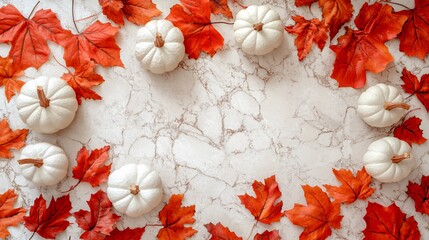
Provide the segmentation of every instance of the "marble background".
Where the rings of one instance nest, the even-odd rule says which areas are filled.
[[[17,162],[19,151],[15,152],[16,158],[0,162],[0,193],[12,187],[19,193],[19,204],[28,208],[41,193],[45,198],[56,197],[76,182],[71,176],[71,169],[75,164],[76,153],[83,146],[92,149],[110,145],[112,168],[116,169],[128,163],[144,163],[152,165],[161,175],[164,189],[163,202],[167,202],[172,193],[185,193],[184,205],[196,204],[195,227],[199,232],[192,239],[208,239],[208,234],[203,224],[221,222],[241,236],[247,237],[255,220],[239,201],[237,195],[251,192],[251,182],[275,175],[283,194],[284,210],[292,208],[294,203],[306,203],[300,185],[338,184],[332,172],[332,168],[346,168],[355,171],[362,167],[362,157],[368,145],[380,137],[391,135],[390,128],[379,129],[371,128],[361,121],[356,112],[357,99],[362,90],[338,89],[336,81],[330,78],[335,55],[327,46],[322,52],[315,47],[303,62],[298,61],[293,43],[295,37],[285,33],[285,40],[277,51],[262,57],[248,56],[240,50],[233,39],[232,26],[219,24],[215,26],[225,38],[225,47],[212,58],[204,54],[197,60],[185,59],[175,71],[162,75],[151,74],[140,67],[133,54],[137,26],[127,22],[117,36],[125,68],[96,69],[107,81],[95,90],[103,97],[102,101],[85,100],[78,110],[76,119],[68,128],[54,135],[29,133],[28,144],[46,141],[62,147],[71,159],[68,177],[55,187],[37,188],[22,177]],[[415,215],[423,239],[429,239],[428,217],[414,212],[414,203],[405,193],[408,180],[419,182],[422,174],[429,174],[429,157],[427,144],[413,147],[413,153],[420,165],[405,180],[392,184],[373,183],[377,192],[369,199],[385,205],[395,202],[406,214]],[[396,59],[379,75],[368,73],[368,86],[381,82],[399,86],[401,72],[404,66],[419,76],[429,72],[429,66],[423,61],[405,56],[398,49],[398,40],[386,43]],[[342,228],[334,231],[330,239],[361,239],[365,223],[363,219],[367,202],[359,201],[352,205],[342,207]],[[309,18],[322,16],[316,4],[309,8],[296,8],[291,0],[244,0],[244,4],[268,4],[278,11],[286,25],[294,24],[290,15],[299,14]],[[79,28],[84,29],[96,18],[107,22],[96,0],[76,0],[76,19],[98,14],[95,18],[78,22]],[[71,1],[57,1],[47,0],[41,2],[39,8],[50,8],[57,13],[64,27],[74,30],[71,19]],[[286,217],[269,227],[259,223],[254,232],[262,232],[266,229],[279,229],[283,239],[297,239],[303,229],[293,225]],[[0,95],[0,116],[9,118],[12,129],[25,127],[18,116],[14,99],[7,104],[2,88]],[[86,202],[97,189],[90,188],[88,184],[81,184],[71,195],[73,210],[88,209]],[[26,70],[26,79],[32,79],[40,75],[61,76],[65,71],[52,59],[38,70]],[[135,227],[157,222],[157,214],[164,204],[160,204],[154,211],[138,219],[122,218],[118,227]],[[1,0],[2,4],[12,3],[27,16],[37,0]],[[58,239],[77,239],[82,232],[70,216],[72,224]],[[22,226],[10,229],[14,239],[28,239],[31,233]],[[423,109],[414,113],[423,119],[424,137],[429,138],[429,115]],[[153,0],[163,12],[162,19],[169,14],[169,8],[177,1]],[[154,239],[159,228],[147,227],[143,239]],[[50,47],[56,59],[61,59],[63,48],[50,43]],[[413,108],[423,108],[414,96],[409,102]],[[7,55],[9,46],[1,43],[1,56]],[[239,11],[239,5],[230,3],[234,14]],[[355,9],[359,9],[364,1],[354,1]],[[222,17],[213,16],[217,21]]]

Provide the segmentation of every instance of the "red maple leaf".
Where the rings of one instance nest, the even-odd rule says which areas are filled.
[[[41,10],[37,11],[32,19],[25,18],[13,5],[6,5],[0,9],[0,43],[9,43],[12,45],[9,54],[20,69],[25,69],[29,67],[33,67],[38,68],[47,61],[50,52],[46,40],[56,41],[56,35],[66,31],[61,26],[60,22],[54,13],[50,10]]]
[[[24,222],[24,216],[27,210],[23,208],[15,208],[13,207],[18,197],[15,193],[13,189],[9,189],[4,193],[0,195],[0,238],[4,239],[8,237],[10,233],[7,229],[7,227],[12,226],[16,226],[20,223]]]
[[[62,196],[56,200],[52,197],[48,208],[46,208],[46,201],[41,194],[34,202],[30,209],[30,215],[24,217],[25,223],[25,227],[29,230],[40,235],[42,237],[50,239],[54,239],[57,235],[65,230],[71,223],[66,219],[71,215],[70,211],[72,208],[69,195]]]
[[[302,186],[307,203],[307,206],[299,204],[295,204],[293,208],[285,212],[286,215],[290,220],[294,224],[305,228],[303,232],[300,235],[300,240],[325,239],[332,234],[331,228],[337,229],[340,228],[343,216],[340,215],[340,203],[335,202],[331,202],[327,194],[318,186],[313,187],[306,185]]]
[[[145,231],[145,227],[141,228],[136,228],[134,229],[126,228],[123,230],[114,229],[104,240],[140,240]]]
[[[426,74],[422,76],[420,82],[417,78],[417,77],[410,72],[405,68],[404,68],[402,72],[402,74],[401,78],[404,82],[404,84],[400,86],[404,89],[404,91],[413,95],[416,95],[419,100],[424,106],[429,113],[429,74]]]
[[[261,234],[259,233],[255,235],[254,240],[280,240],[281,238],[278,230],[274,230],[270,231],[266,230]]]
[[[112,208],[112,204],[108,198],[106,193],[100,190],[96,193],[91,195],[90,201],[87,201],[90,211],[80,210],[73,214],[79,227],[85,231],[80,237],[81,239],[88,240],[105,239],[106,235],[108,235],[113,231],[113,227],[120,218],[120,216],[114,214]]]
[[[215,29],[210,20],[211,12],[209,0],[181,0],[181,2],[185,7],[185,8],[181,5],[176,4],[170,9],[170,13],[166,18],[182,31],[184,38],[185,51],[189,56],[189,58],[197,59],[202,51],[207,53],[212,57],[219,49],[223,48],[224,40],[220,33]]]
[[[406,218],[406,216],[394,203],[387,207],[385,207],[377,203],[369,202],[367,208],[367,212],[364,218],[367,226],[363,231],[364,236],[365,236],[364,240],[378,240],[382,239],[389,240],[399,240],[420,239],[421,235],[418,229],[418,224],[415,220],[413,216]]]
[[[13,154],[11,153],[11,149],[21,149],[24,145],[25,147],[25,140],[28,134],[28,129],[21,129],[13,131],[9,126],[8,122],[6,118],[5,118],[0,121],[0,158],[12,158]]]
[[[288,26],[284,29],[290,33],[297,35],[294,43],[298,50],[298,55],[299,61],[303,60],[310,51],[313,43],[317,44],[321,51],[324,47],[328,36],[327,33],[327,27],[324,22],[314,18],[312,20],[308,20],[301,16],[291,16],[295,22],[295,26]]]
[[[212,14],[221,14],[228,18],[233,18],[233,15],[228,5],[228,1],[226,0],[210,0],[209,2]]]
[[[77,34],[73,34],[69,31],[63,34],[59,34],[57,37],[58,44],[64,47],[64,59],[67,66],[78,67],[92,60],[104,67],[115,66],[119,66],[123,67],[123,64],[120,58],[120,48],[117,44],[114,37],[120,28],[115,27],[108,23],[101,23],[100,21],[96,21],[88,27],[82,32]]]
[[[325,22],[329,27],[330,31],[330,36],[332,40],[338,32],[341,27],[352,18],[353,14],[353,5],[351,4],[351,0],[319,0],[319,5],[322,9],[322,15]]]
[[[364,200],[365,199],[372,195],[375,189],[369,186],[371,184],[372,178],[366,171],[363,167],[362,169],[358,171],[355,178],[350,170],[342,169],[339,170],[333,169],[333,172],[336,177],[341,183],[340,187],[329,185],[324,185],[329,195],[334,198],[336,202],[342,203],[344,202],[348,204],[355,202],[358,199]]]
[[[295,0],[295,6],[299,7],[302,6],[309,6],[313,3],[317,1],[318,0]]]
[[[76,158],[77,164],[73,169],[73,178],[74,178],[80,181],[72,187],[71,187],[69,191],[73,189],[82,182],[86,182],[90,183],[92,187],[99,186],[100,183],[106,182],[109,175],[110,174],[111,164],[105,166],[105,163],[109,156],[108,153],[110,146],[106,146],[100,149],[95,149],[91,151],[91,155],[85,147],[82,147],[79,151]]]
[[[94,70],[95,66],[94,62],[90,61],[76,68],[74,73],[68,72],[70,73],[66,73],[61,77],[75,90],[77,100],[80,105],[82,102],[81,98],[88,99],[99,100],[103,98],[91,89],[91,87],[99,85],[105,81],[102,76],[95,73]]]
[[[167,205],[165,205],[158,215],[159,219],[164,227],[160,229],[157,235],[158,239],[163,240],[183,240],[194,235],[198,231],[190,227],[185,227],[184,224],[193,224],[195,221],[194,215],[195,213],[195,204],[187,207],[182,207],[182,202],[184,195],[180,194],[181,195],[172,195]]]
[[[156,4],[153,3],[152,0],[99,0],[99,4],[102,6],[103,12],[108,18],[119,25],[124,25],[124,17],[128,19],[128,21],[132,22],[138,25],[142,25],[147,23],[152,18],[161,15],[162,12],[156,8]]]
[[[5,88],[5,94],[8,102],[9,101],[10,101],[13,96],[20,91],[21,87],[24,85],[24,82],[18,79],[19,77],[23,75],[23,72],[13,63],[13,59],[9,57],[4,58],[0,57],[0,86],[4,86]]]
[[[361,9],[355,20],[355,24],[359,30],[354,30],[347,28],[346,34],[338,38],[338,45],[331,45],[331,49],[336,53],[336,59],[334,65],[334,69],[331,77],[337,80],[340,87],[347,87],[360,88],[364,86],[366,82],[366,70],[378,73],[382,71],[386,68],[387,64],[393,61],[393,57],[384,43],[385,42],[396,37],[401,31],[403,23],[406,21],[407,17],[403,15],[393,13],[393,7],[377,3],[370,5],[366,2]]]
[[[413,143],[420,144],[421,144],[425,143],[427,139],[423,137],[423,132],[421,128],[420,130],[420,126],[422,121],[420,118],[413,116],[405,121],[394,129],[394,137],[398,138],[406,142],[410,145]]]
[[[429,0],[415,0],[415,9],[405,10],[398,13],[406,15],[408,19],[404,25],[401,33],[399,36],[400,44],[399,49],[407,55],[410,56],[414,56],[418,57],[423,60],[429,52]]]
[[[211,238],[210,236],[209,240],[242,240],[242,237],[239,237],[233,232],[228,228],[224,226],[220,223],[217,223],[215,226],[213,223],[209,223],[209,224],[204,225],[209,233],[211,234]]]
[[[265,184],[261,182],[255,180],[252,186],[255,193],[256,197],[249,196],[248,194],[238,196],[240,199],[242,204],[248,209],[258,222],[261,222],[266,224],[270,224],[274,222],[278,222],[283,215],[281,211],[282,211],[283,201],[278,201],[282,195],[279,189],[278,184],[276,181],[275,176],[271,176],[271,177],[264,180]]]
[[[416,211],[421,213],[424,214],[429,215],[429,176],[422,176],[421,180],[421,184],[413,183],[410,180],[408,184],[407,194],[413,199],[415,203],[415,207]]]

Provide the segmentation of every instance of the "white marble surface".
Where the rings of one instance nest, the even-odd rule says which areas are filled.
[[[277,51],[262,57],[246,56],[235,44],[231,25],[215,25],[225,39],[225,47],[212,58],[204,54],[197,60],[185,59],[175,71],[164,75],[154,75],[142,69],[135,60],[133,52],[137,26],[127,22],[120,30],[117,38],[125,68],[96,69],[107,81],[95,89],[103,97],[102,101],[85,100],[78,110],[76,119],[69,128],[53,135],[30,133],[27,144],[45,141],[62,146],[71,160],[68,177],[55,187],[37,188],[22,177],[17,162],[19,151],[15,152],[16,158],[9,161],[0,161],[0,192],[13,187],[19,194],[19,203],[28,208],[41,192],[45,198],[60,197],[62,192],[77,182],[70,177],[77,151],[83,146],[93,149],[111,145],[110,160],[114,170],[128,163],[147,163],[157,169],[162,177],[164,188],[163,203],[172,193],[185,193],[185,205],[196,204],[196,222],[193,226],[199,231],[193,239],[207,239],[208,235],[203,224],[220,222],[246,238],[255,220],[239,201],[237,195],[251,192],[251,182],[275,175],[283,192],[284,210],[292,208],[294,203],[305,203],[301,185],[338,184],[331,172],[331,168],[346,168],[355,171],[362,167],[362,156],[371,141],[391,134],[388,129],[374,129],[362,122],[356,114],[357,99],[362,90],[338,89],[336,81],[330,78],[334,57],[333,52],[327,47],[321,52],[314,48],[304,61],[298,62],[293,36],[286,33],[284,42]],[[428,217],[414,212],[414,203],[405,193],[408,180],[419,181],[422,174],[429,174],[429,157],[427,144],[413,147],[413,153],[420,165],[404,181],[392,184],[373,183],[377,192],[369,199],[386,205],[395,202],[405,213],[415,215],[423,239],[429,239]],[[419,76],[429,72],[429,66],[420,60],[404,56],[398,49],[398,40],[387,43],[396,60],[379,75],[368,73],[368,86],[383,82],[399,86],[401,72],[404,66]],[[363,219],[367,202],[359,201],[352,205],[342,207],[342,228],[334,231],[330,239],[361,239],[365,223]],[[285,24],[292,24],[291,14],[321,17],[316,3],[311,9],[294,7],[292,0],[245,0],[244,5],[268,3],[280,13]],[[47,1],[40,2],[40,8],[50,8],[57,13],[64,27],[72,30],[71,1]],[[283,239],[297,239],[303,229],[293,225],[286,217],[270,227],[260,223],[254,232],[261,232],[267,229],[279,229]],[[1,88],[0,99],[1,117],[8,117],[13,129],[25,127],[18,116],[14,99],[8,104]],[[88,209],[86,202],[96,190],[82,183],[71,195],[73,210]],[[60,76],[65,72],[52,58],[38,70],[27,70],[25,74],[28,80],[41,75]],[[136,220],[125,217],[118,223],[120,227],[135,227],[157,222],[157,215],[163,204],[152,212]],[[100,12],[97,0],[76,0],[77,19]],[[2,0],[3,4],[12,3],[26,15],[30,12],[36,1]],[[72,224],[58,239],[78,239],[81,231],[70,216]],[[17,228],[10,228],[14,239],[28,239],[30,233],[22,225]],[[423,110],[414,112],[423,120],[425,138],[429,137],[429,115]],[[163,12],[162,18],[166,17],[174,1],[153,0]],[[158,228],[148,227],[142,239],[154,239]],[[61,47],[50,43],[53,54],[60,60],[63,52]],[[409,100],[413,108],[423,106],[413,97]],[[1,43],[1,53],[4,57],[10,47]],[[78,22],[81,29],[91,24],[91,20]],[[229,3],[235,15],[239,9],[238,5]],[[359,9],[363,1],[354,1],[355,9]],[[105,15],[99,15],[98,20],[107,21]]]

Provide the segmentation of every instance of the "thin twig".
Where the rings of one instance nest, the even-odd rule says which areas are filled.
[[[75,28],[77,32],[77,33],[81,33],[80,32],[77,26],[75,19],[74,8],[74,4],[75,0],[72,0],[72,18]]]
[[[58,64],[68,71],[70,73],[71,72],[65,65],[61,64],[55,56],[55,55],[52,54],[52,55],[54,59],[57,63]]]
[[[217,21],[219,22],[211,22],[211,24],[223,24],[232,25],[235,23],[229,22]]]
[[[252,234],[254,230],[254,229],[259,221],[257,220],[253,225],[247,238],[245,239],[249,240],[252,235]]]
[[[163,225],[161,224],[146,224],[145,227],[163,227]]]
[[[33,231],[33,233],[32,234],[28,240],[31,240],[34,236],[36,232],[37,231]]]
[[[409,10],[411,10],[411,8],[403,4],[389,1],[386,1],[386,3],[395,5],[403,7]]]
[[[87,17],[76,20],[76,22],[78,22],[86,20],[91,18],[96,17],[99,15],[100,15],[101,11],[100,12],[93,14]]]
[[[37,7],[40,3],[40,2],[39,0],[33,8],[28,17],[28,20],[34,12]]]
[[[247,7],[247,6],[244,5],[239,2],[239,0],[233,0],[234,2],[244,9],[248,8]]]

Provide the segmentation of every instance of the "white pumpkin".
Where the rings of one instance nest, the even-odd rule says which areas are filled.
[[[50,78],[43,76],[41,76],[24,84],[17,98],[17,106],[19,115],[24,123],[26,123],[31,130],[42,133],[54,133],[67,127],[73,120],[78,107],[75,92],[64,80],[57,78]]]
[[[56,184],[60,181],[66,176],[68,168],[69,162],[67,157],[65,153],[61,148],[54,145],[47,143],[44,142],[31,145],[27,145],[21,152],[20,160],[18,160],[19,165],[20,164],[22,175],[28,180],[39,186],[52,185]]]
[[[108,197],[117,211],[131,217],[137,217],[149,212],[157,206],[162,201],[162,184],[158,173],[148,166],[143,164],[135,165],[137,164],[128,164],[110,174],[107,185],[108,185],[107,190]]]
[[[268,6],[264,5],[258,6],[252,5],[240,11],[237,15],[233,27],[236,41],[241,47],[244,52],[253,55],[265,55],[281,45],[284,33],[284,25],[281,20],[279,15],[276,11],[272,10]]]
[[[407,176],[414,168],[416,164],[412,156],[409,144],[399,139],[392,137],[385,137],[375,141],[369,145],[368,150],[363,157],[363,161],[366,171],[377,180],[381,182],[398,182]]]
[[[410,107],[409,105],[403,102],[403,98],[397,88],[384,84],[378,84],[371,87],[361,94],[358,101],[358,106],[357,111],[359,116],[369,125],[373,127],[385,127],[390,126],[396,123],[403,117],[406,112]]]
[[[138,30],[137,35],[137,42],[135,50],[135,54],[137,58],[141,63],[144,68],[149,70],[154,73],[160,74],[174,70],[182,60],[185,54],[184,38],[182,32],[169,21],[167,20],[152,20],[143,27]]]

